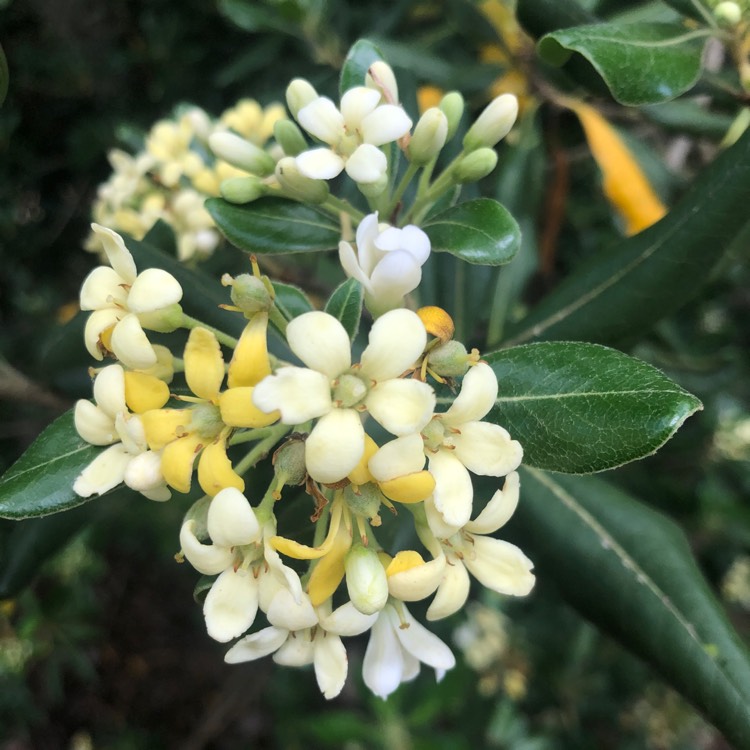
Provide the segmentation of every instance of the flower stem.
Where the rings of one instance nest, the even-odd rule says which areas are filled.
[[[199,327],[205,328],[214,334],[219,342],[227,347],[234,348],[237,346],[238,340],[222,331],[184,313],[181,327],[188,329],[193,329]]]
[[[277,306],[274,304],[269,310],[269,319],[281,332],[285,337],[288,323],[286,319]]]
[[[389,220],[389,218],[400,202],[408,186],[418,171],[419,166],[410,162],[390,201],[383,212],[385,220]]]
[[[271,449],[285,434],[292,429],[289,425],[279,424],[268,428],[268,435],[257,443],[246,455],[243,459],[234,466],[234,470],[238,475],[242,475],[257,464],[261,460],[266,457]]]
[[[355,208],[347,201],[332,195],[329,195],[325,202],[319,205],[323,208],[334,214],[337,218],[341,212],[350,216],[358,223],[364,218],[365,214]]]

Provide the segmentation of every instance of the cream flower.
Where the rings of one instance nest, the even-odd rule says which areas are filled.
[[[521,464],[523,453],[520,443],[512,439],[505,429],[492,423],[480,421],[495,405],[498,389],[497,379],[490,365],[481,362],[471,368],[464,378],[459,395],[445,413],[436,414],[422,432],[429,461],[429,471],[435,477],[434,505],[446,527],[456,531],[468,523],[472,512],[473,490],[470,472],[483,476],[503,477]]]
[[[431,250],[429,238],[422,230],[410,224],[401,229],[378,223],[377,212],[365,217],[357,228],[356,239],[356,252],[349,242],[343,241],[339,242],[339,258],[346,274],[360,282],[365,290],[365,302],[369,310],[377,315],[403,305],[404,296],[416,288],[421,280],[421,266],[426,262]]]
[[[455,666],[455,658],[446,644],[416,621],[402,603],[389,603],[379,614],[373,626],[363,662],[363,679],[368,688],[376,695],[385,699],[402,683],[414,679],[420,671],[420,661],[434,668],[438,682],[447,670]]]
[[[122,482],[152,500],[165,501],[171,496],[161,472],[161,459],[159,454],[149,450],[140,418],[129,411],[126,396],[129,389],[132,400],[152,406],[161,406],[169,396],[166,384],[139,373],[126,373],[120,365],[112,365],[101,369],[94,382],[94,404],[87,400],[78,400],[74,412],[74,423],[80,436],[92,445],[110,446],[96,457],[76,479],[72,489],[82,497],[105,493]],[[148,385],[142,384],[143,380],[159,382],[164,388],[150,390]],[[132,380],[128,389],[127,376],[138,376],[137,380]]]
[[[104,351],[111,351],[124,364],[135,369],[146,369],[156,364],[157,356],[143,329],[139,316],[150,316],[178,303],[182,297],[182,288],[175,278],[164,270],[152,268],[137,274],[135,263],[121,236],[110,229],[92,223],[92,229],[101,241],[111,266],[98,266],[85,279],[80,292],[80,309],[93,311],[86,324],[84,336],[87,349],[95,359],[102,360]]]
[[[340,693],[345,683],[348,669],[348,659],[341,637],[358,635],[368,630],[377,619],[377,615],[364,615],[348,602],[330,613],[330,602],[315,610],[315,622],[303,629],[294,630],[274,625],[245,637],[236,643],[225,655],[225,661],[232,664],[255,660],[271,654],[276,663],[287,666],[302,666],[313,664],[319,688],[326,699],[332,699]]]
[[[409,132],[412,122],[401,107],[395,104],[381,104],[381,91],[361,86],[349,90],[341,97],[340,110],[328,97],[318,97],[301,107],[295,116],[299,124],[312,135],[330,147],[317,148],[303,152],[296,157],[299,170],[305,176],[316,179],[332,179],[344,170],[356,182],[364,184],[378,183],[387,171],[387,159],[379,147],[397,140]]]
[[[338,320],[327,313],[316,311],[306,313],[292,320],[288,325],[287,338],[290,348],[307,367],[282,367],[254,387],[253,403],[264,412],[280,411],[282,423],[294,425],[318,418],[305,444],[306,469],[312,478],[323,483],[335,483],[347,476],[357,465],[365,449],[365,435],[359,412],[367,411],[387,430],[396,436],[420,431],[429,419],[435,396],[430,386],[416,380],[398,378],[402,373],[412,367],[426,346],[426,331],[419,317],[409,310],[400,309],[388,312],[376,321],[369,334],[369,343],[362,355],[360,364],[352,367],[350,342],[347,332]]]

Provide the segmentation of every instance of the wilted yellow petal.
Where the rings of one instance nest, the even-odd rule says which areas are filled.
[[[201,453],[198,468],[198,481],[204,492],[212,497],[225,488],[232,487],[244,493],[245,484],[242,478],[234,472],[231,462],[227,456],[225,440],[220,440],[207,445]]]
[[[183,437],[172,441],[163,450],[161,467],[165,482],[177,491],[185,493],[189,492],[191,483],[193,464],[202,444],[202,438],[195,433],[191,433]]]
[[[151,375],[139,372],[126,371],[125,376],[125,396],[127,405],[132,412],[141,414],[150,410],[160,409],[169,400],[169,388],[165,382]]]
[[[219,344],[214,334],[206,329],[198,327],[191,331],[186,345],[184,354],[185,376],[189,387],[196,396],[210,401],[217,397],[224,377],[224,363]]]
[[[318,606],[331,597],[341,583],[345,573],[345,559],[352,542],[351,532],[347,529],[346,524],[341,523],[330,550],[314,567],[308,585],[308,593],[313,606]]]
[[[452,318],[446,311],[439,307],[435,306],[426,306],[417,310],[417,314],[422,321],[428,333],[436,337],[444,343],[450,340],[454,334],[455,328]]]
[[[435,486],[435,480],[428,470],[424,470],[378,483],[383,494],[390,499],[402,503],[415,503],[424,500],[433,493]]]
[[[349,481],[355,485],[361,485],[375,481],[368,467],[368,462],[378,450],[378,446],[375,442],[369,435],[365,434],[365,447],[364,452],[358,464],[348,476]]]
[[[256,407],[252,401],[253,386],[231,388],[221,393],[219,397],[219,406],[222,420],[227,426],[238,427],[258,428],[267,426],[277,421],[280,416],[278,409],[267,414]]]
[[[275,536],[271,538],[270,543],[273,548],[279,552],[295,559],[318,559],[327,554],[332,548],[340,528],[343,510],[343,501],[336,499],[331,512],[329,528],[326,538],[319,547],[311,547],[281,536]]]
[[[417,93],[417,99],[419,112],[423,113],[427,110],[433,107],[437,107],[440,103],[444,94],[443,90],[436,86],[430,85],[425,85],[418,88]]]
[[[413,550],[404,550],[397,553],[386,569],[386,575],[391,576],[406,571],[424,564],[424,560],[420,554]]]
[[[650,226],[664,216],[667,210],[654,191],[639,164],[618,133],[598,111],[583,102],[566,100],[563,102],[578,115],[593,155],[602,172],[604,192],[608,199],[622,216],[626,223],[626,234],[631,235],[637,233]]]
[[[254,386],[271,372],[267,346],[268,313],[260,312],[255,314],[245,327],[236,347],[228,369],[228,384],[230,388],[245,386]]]
[[[191,419],[190,409],[157,409],[141,414],[140,418],[144,427],[147,443],[152,450],[159,450],[188,430]]]

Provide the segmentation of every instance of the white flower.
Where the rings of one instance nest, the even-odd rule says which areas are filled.
[[[287,339],[291,349],[307,367],[282,367],[259,383],[253,391],[253,403],[265,413],[280,411],[282,423],[296,425],[319,417],[305,443],[306,468],[312,478],[323,483],[334,483],[346,477],[357,465],[364,452],[366,438],[359,412],[368,411],[378,423],[395,436],[419,432],[429,420],[435,399],[431,386],[416,380],[398,378],[402,373],[412,367],[426,346],[426,331],[419,317],[409,310],[399,309],[388,312],[376,321],[369,334],[369,343],[362,355],[360,365],[351,366],[351,349],[348,335],[339,321],[327,313],[316,311],[303,314],[290,322],[287,329]]]
[[[74,482],[73,490],[82,497],[88,497],[94,494],[103,494],[123,482],[150,499],[158,501],[168,500],[171,496],[161,473],[161,462],[159,454],[148,450],[144,428],[139,417],[129,412],[125,399],[125,373],[121,365],[111,365],[102,369],[95,379],[93,388],[95,404],[87,400],[78,400],[74,412],[74,422],[79,435],[92,445],[111,446],[100,453],[83,471]]]
[[[203,610],[208,634],[217,641],[226,642],[240,635],[252,626],[260,605],[267,614],[273,611],[272,604],[283,591],[289,596],[279,598],[283,618],[291,618],[290,608],[296,613],[296,606],[304,607],[304,597],[298,575],[284,564],[268,542],[276,533],[275,523],[271,520],[261,527],[249,502],[239,490],[229,487],[217,493],[209,506],[206,525],[212,544],[202,544],[196,535],[197,526],[195,520],[190,519],[183,523],[180,533],[180,541],[183,553],[196,570],[206,575],[218,575],[206,597]]]
[[[395,604],[389,603],[379,614],[373,626],[363,662],[363,676],[365,684],[376,695],[384,699],[397,689],[400,684],[415,678],[420,671],[420,661],[434,668],[438,682],[447,670],[455,666],[455,658],[446,644],[416,621],[403,604],[398,604],[398,613]]]
[[[343,241],[339,242],[339,258],[346,274],[360,282],[364,288],[367,307],[376,315],[403,305],[404,296],[416,288],[421,280],[421,267],[430,255],[430,241],[426,234],[416,226],[408,225],[401,229],[378,223],[377,212],[364,217],[356,231],[356,252],[349,242]]]
[[[330,601],[318,608],[315,613],[315,622],[304,628],[296,630],[274,625],[245,637],[236,643],[225,655],[225,661],[232,664],[255,660],[273,653],[273,658],[276,663],[287,666],[302,666],[313,664],[319,688],[326,699],[332,699],[340,693],[344,685],[348,669],[348,658],[340,637],[357,635],[369,629],[376,620],[377,615],[363,615],[349,602],[330,613]]]
[[[341,97],[340,111],[328,97],[318,97],[301,107],[295,116],[299,124],[312,135],[330,147],[317,148],[303,152],[296,157],[299,170],[305,176],[316,179],[332,179],[346,169],[347,174],[356,182],[364,184],[379,182],[387,171],[387,159],[378,147],[397,140],[409,132],[412,122],[401,107],[395,104],[381,104],[381,92],[361,85],[349,90]]]
[[[85,279],[80,292],[80,309],[93,311],[86,324],[84,336],[87,350],[97,360],[103,360],[103,349],[111,351],[126,365],[135,369],[146,369],[156,364],[157,356],[144,331],[139,318],[140,314],[152,314],[179,302],[182,296],[181,286],[172,275],[160,269],[147,269],[138,275],[132,256],[118,233],[93,223],[91,228],[101,241],[111,266],[98,266]]]
[[[448,536],[468,523],[472,513],[473,489],[469,472],[484,476],[503,476],[516,469],[521,463],[523,452],[520,444],[511,438],[505,429],[492,423],[480,421],[494,406],[498,390],[497,378],[489,365],[481,362],[471,368],[464,378],[459,395],[445,413],[437,414],[422,432],[429,461],[429,470],[435,479],[434,506],[439,513],[445,526],[439,536]]]

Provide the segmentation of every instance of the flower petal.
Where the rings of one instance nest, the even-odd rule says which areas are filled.
[[[179,536],[182,551],[185,557],[196,570],[205,575],[214,575],[222,572],[232,566],[234,561],[234,553],[227,547],[214,544],[202,544],[195,535],[195,520],[188,520],[182,524]]]
[[[365,448],[364,431],[359,414],[354,409],[332,409],[318,421],[305,442],[305,459],[307,471],[314,480],[325,484],[337,482],[344,478],[357,466]]]
[[[196,433],[190,433],[185,436],[174,440],[166,445],[162,454],[162,470],[166,483],[178,491],[185,493],[189,492],[190,488],[194,461],[203,444],[203,439]]]
[[[417,621],[404,606],[402,612],[404,623],[408,624],[408,627],[402,627],[398,615],[394,609],[389,607],[386,611],[397,637],[404,649],[422,662],[434,668],[439,673],[455,666],[455,657],[446,644]]]
[[[412,125],[412,121],[401,106],[390,104],[384,104],[379,106],[362,120],[360,132],[365,143],[378,146],[395,141],[408,133]]]
[[[379,612],[368,615],[361,613],[350,601],[340,606],[331,613],[325,616],[319,618],[321,626],[328,632],[340,636],[353,636],[361,634],[370,629],[379,616]]]
[[[402,304],[404,296],[418,287],[422,276],[421,267],[407,251],[397,250],[389,253],[379,262],[373,271],[370,278],[372,289],[371,296],[377,304],[379,310],[393,309]]]
[[[351,345],[348,334],[338,319],[327,313],[320,311],[311,311],[294,318],[288,325],[286,335],[290,348],[308,368],[323,373],[332,380],[350,368],[351,362]]]
[[[317,371],[298,367],[282,367],[271,376],[264,378],[255,388],[252,395],[253,403],[262,411],[269,414],[279,410],[282,424],[299,424],[328,413],[332,409],[330,382],[327,376]]]
[[[311,632],[308,628],[304,631],[296,633],[290,633],[286,641],[273,656],[273,661],[279,665],[293,667],[302,667],[313,663],[314,657],[314,649]]]
[[[153,450],[160,450],[179,436],[185,434],[191,420],[191,409],[159,409],[149,411],[140,415],[148,445]]]
[[[232,487],[243,493],[245,486],[244,480],[233,469],[232,464],[226,453],[226,437],[212,442],[205,446],[201,453],[198,465],[198,480],[201,487],[207,495],[214,496],[223,489]]]
[[[111,268],[107,266],[99,266],[91,271],[84,281],[80,293],[80,310],[97,310],[109,307],[125,307],[128,295],[125,281]]]
[[[507,475],[502,490],[498,490],[477,517],[465,525],[465,530],[472,533],[483,534],[492,533],[502,527],[511,517],[515,511],[519,500],[520,481],[518,473],[514,471]]]
[[[253,393],[255,389],[251,386],[229,388],[219,395],[219,406],[222,420],[226,426],[257,428],[271,425],[279,419],[280,414],[277,410],[267,413],[257,408],[253,402]]]
[[[262,535],[261,528],[253,510],[245,496],[236,488],[229,487],[222,490],[215,495],[210,503],[207,515],[207,526],[208,532],[214,544],[224,547],[232,547],[236,545],[244,545],[260,541]]]
[[[339,636],[320,630],[316,635],[314,643],[314,668],[317,682],[320,690],[324,697],[329,700],[339,695],[345,683],[348,670],[348,661],[345,648]]]
[[[312,627],[318,624],[318,618],[308,595],[303,593],[298,603],[292,593],[286,587],[280,587],[273,597],[267,609],[266,614],[268,621],[273,625],[286,628],[291,631],[297,631]]]
[[[473,537],[472,554],[465,554],[464,563],[473,576],[485,587],[502,594],[518,596],[526,596],[534,586],[535,578],[532,572],[533,564],[518,547],[508,542],[480,535]]]
[[[128,309],[132,312],[139,313],[151,312],[179,302],[183,294],[182,288],[178,281],[169,272],[156,268],[150,268],[141,272],[132,284],[127,300]]]
[[[147,411],[161,408],[169,399],[170,394],[168,385],[163,380],[142,372],[130,371],[124,373],[124,397],[128,407],[136,414],[141,414]]]
[[[427,342],[427,333],[421,320],[416,313],[405,309],[398,309],[387,312],[376,320],[369,334],[369,342],[361,357],[362,371],[369,377],[379,381],[395,378],[414,365],[424,350]]]
[[[289,635],[287,629],[270,626],[243,638],[233,645],[227,652],[224,659],[226,663],[233,664],[256,660],[264,657],[277,651],[284,643]]]
[[[461,609],[468,598],[470,587],[470,580],[467,570],[460,560],[454,556],[444,568],[443,575],[435,597],[427,610],[426,618],[431,621],[448,617]]]
[[[136,277],[137,271],[134,261],[130,252],[126,247],[123,238],[117,233],[112,230],[98,224],[92,223],[91,227],[94,233],[101,242],[110,264],[118,275],[128,284],[132,284]]]
[[[376,265],[382,258],[383,254],[376,246],[375,241],[379,234],[380,230],[380,226],[378,220],[378,212],[366,215],[357,228],[356,235],[357,253],[358,261],[364,273],[369,277]]]
[[[146,451],[133,457],[126,468],[124,475],[124,481],[127,486],[139,492],[153,494],[157,497],[161,497],[165,500],[170,498],[171,494],[166,486],[161,469],[161,457],[158,453],[151,451]]]
[[[252,626],[258,609],[258,583],[252,572],[240,569],[236,572],[230,567],[220,574],[209,591],[204,602],[203,611],[209,636],[220,642],[227,642],[240,635]]]
[[[375,240],[375,244],[378,249],[389,252],[400,250],[407,252],[421,266],[429,256],[431,249],[431,243],[426,233],[418,227],[413,225],[407,225],[401,229],[394,227],[388,227],[379,234]]]
[[[473,473],[484,476],[503,476],[519,467],[523,456],[523,450],[519,442],[511,439],[509,434],[503,427],[487,422],[476,421],[462,424],[460,428],[460,434],[454,435],[452,441],[455,446],[454,455]]]
[[[227,384],[231,388],[257,385],[265,377],[271,374],[271,370],[267,346],[268,313],[260,312],[255,314],[245,327],[238,342],[228,368]]]
[[[316,148],[304,152],[298,155],[295,159],[297,168],[302,175],[311,179],[332,179],[339,175],[343,170],[345,165],[343,158],[329,149],[325,148]]]
[[[498,392],[498,383],[496,375],[490,366],[480,361],[478,364],[470,368],[463,380],[460,393],[443,417],[444,422],[452,426],[457,427],[466,422],[482,419],[495,404]]]
[[[398,688],[402,680],[404,662],[401,648],[390,620],[388,613],[393,611],[392,606],[387,606],[373,625],[363,661],[362,675],[365,685],[378,697],[385,699]]]
[[[441,554],[438,558],[394,573],[388,573],[388,584],[390,594],[401,601],[421,601],[433,593],[439,586],[443,578],[443,572],[446,566],[445,556]],[[395,562],[403,553],[398,553],[394,559]]]
[[[442,449],[429,458],[429,470],[434,476],[436,484],[433,496],[435,507],[447,525],[454,527],[463,527],[469,520],[471,516],[473,499],[473,489],[470,476],[463,463],[450,452]]]
[[[379,482],[387,481],[402,476],[421,471],[425,465],[424,444],[421,437],[417,432],[409,435],[392,440],[380,447],[368,463],[368,468],[373,477]]]
[[[355,252],[351,244],[342,240],[339,244],[339,259],[343,269],[347,277],[355,279],[362,284],[366,291],[372,293],[372,288],[368,277],[360,266]]]
[[[217,397],[224,377],[224,362],[219,344],[214,333],[204,328],[198,327],[191,330],[184,352],[185,374],[188,386],[193,393],[200,398],[211,401]]]
[[[344,117],[332,100],[327,97],[318,97],[300,109],[297,114],[297,121],[309,133],[321,141],[333,145],[337,144],[344,133],[345,122]]]
[[[103,334],[109,329],[116,325],[123,315],[121,310],[113,308],[105,308],[93,312],[87,319],[84,331],[84,340],[86,348],[90,355],[100,362],[104,358],[100,346],[100,342]]]
[[[381,97],[380,92],[373,89],[362,86],[358,86],[348,90],[342,95],[340,102],[340,108],[347,131],[351,134],[358,130],[364,117],[373,112],[378,105]]]
[[[349,177],[358,183],[366,184],[377,183],[383,178],[387,170],[387,157],[375,146],[367,144],[359,145],[346,161],[345,169]]]
[[[406,436],[412,433],[418,433],[429,422],[432,417],[436,401],[434,392],[428,384],[412,379],[392,379],[379,383],[371,389],[365,400],[366,408],[375,420],[391,433],[398,436]]]
[[[82,472],[74,482],[73,489],[80,497],[89,497],[94,494],[102,494],[112,489],[123,481],[125,470],[132,457],[125,450],[123,444],[119,443],[109,447],[100,453],[96,457]]]
[[[117,323],[112,331],[111,342],[111,349],[119,360],[125,365],[134,369],[146,369],[156,364],[157,360],[156,354],[136,315],[128,314]]]
[[[87,400],[80,400],[76,402],[74,413],[74,423],[77,431],[81,438],[90,444],[102,446],[119,442],[120,438],[116,431],[114,419],[97,406]]]

